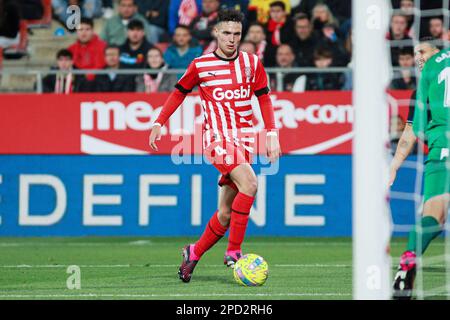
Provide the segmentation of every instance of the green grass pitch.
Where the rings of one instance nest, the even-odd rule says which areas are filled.
[[[196,240],[192,238],[145,238],[115,237],[82,237],[78,238],[0,238],[0,299],[205,299],[352,299],[352,244],[350,238],[289,238],[247,237],[243,248],[245,252],[259,254],[267,260],[269,265],[269,278],[263,287],[242,287],[234,282],[231,270],[223,266],[223,256],[226,246],[226,240],[222,240],[211,250],[207,252],[197,267],[190,283],[183,283],[178,279],[177,272],[181,259],[181,248],[186,244]],[[445,265],[443,259],[431,258],[444,254],[444,241],[437,239],[428,249],[424,277],[425,289],[442,288],[445,284]],[[68,289],[66,283],[71,274],[66,273],[68,265],[78,265],[81,271],[81,289]],[[391,249],[393,256],[393,264],[397,264],[399,255],[404,247],[404,240],[394,239]],[[439,289],[435,294],[432,298],[439,298]]]

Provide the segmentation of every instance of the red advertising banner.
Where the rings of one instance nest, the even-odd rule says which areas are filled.
[[[96,94],[63,95],[45,94],[0,95],[0,154],[148,154],[153,153],[148,146],[148,137],[150,129],[168,95],[167,93],[147,94]],[[281,147],[284,154],[351,154],[352,128],[354,110],[352,105],[351,92],[337,91],[322,91],[299,93],[275,93],[271,94],[277,128],[279,128]],[[191,140],[194,147],[186,152],[197,153],[201,152],[201,138],[199,148],[197,143],[203,117],[200,102],[200,97],[196,94],[190,94],[163,129],[163,138],[158,142],[159,154],[170,154],[179,143],[180,137]],[[392,91],[388,96],[392,113],[399,112],[405,119],[411,91]],[[253,98],[254,123],[256,131],[260,131],[264,128],[257,99]]]

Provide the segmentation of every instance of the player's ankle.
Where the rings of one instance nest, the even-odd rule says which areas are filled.
[[[190,260],[192,260],[196,261],[200,260],[201,255],[196,254],[195,249],[195,244],[192,244],[190,247]]]

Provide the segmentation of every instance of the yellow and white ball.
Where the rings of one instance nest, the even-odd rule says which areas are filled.
[[[243,256],[235,263],[233,271],[234,278],[237,283],[244,286],[259,286],[263,285],[266,281],[268,277],[268,265],[264,258],[256,254],[247,254]]]

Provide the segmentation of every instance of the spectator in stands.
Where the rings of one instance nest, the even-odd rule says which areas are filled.
[[[57,66],[50,69],[53,70],[59,70],[63,72],[56,74],[50,74],[43,78],[42,85],[43,83],[43,93],[62,93],[67,94],[76,91],[76,87],[75,83],[76,77],[71,72],[73,68],[73,55],[68,49],[62,49],[57,52],[56,58],[57,60]]]
[[[102,13],[102,5],[101,0],[52,0],[53,13],[57,18],[59,22],[66,27],[67,27],[66,23],[68,19],[73,13],[69,11],[68,14],[67,10],[70,5],[78,5],[81,9],[81,13],[82,17],[89,18],[91,19],[101,17]]]
[[[434,38],[434,39],[438,39],[440,40],[444,38],[444,30],[443,19],[440,17],[434,17],[429,20],[429,30],[430,36]]]
[[[202,13],[195,18],[192,22],[190,26],[192,37],[197,40],[200,45],[204,48],[208,45],[208,43],[214,39],[212,33],[213,28],[217,22],[218,18],[218,13],[220,5],[220,0],[202,0]]]
[[[88,18],[81,18],[80,23],[77,29],[77,41],[68,48],[68,49],[73,55],[74,66],[78,69],[101,69],[105,67],[104,52],[107,44],[94,33],[94,24],[92,19]],[[77,80],[77,91],[82,92],[95,92],[95,74],[87,74],[83,77],[79,77]]]
[[[406,47],[412,47],[412,40],[407,34],[408,30],[407,29],[407,19],[405,15],[401,14],[394,14],[391,19],[390,30],[387,38],[392,41],[401,41],[396,43],[391,43],[391,56],[393,66],[398,66],[398,58],[401,48]]]
[[[264,56],[266,51],[267,43],[263,25],[259,23],[255,22],[250,25],[247,34],[245,38],[245,40],[251,42],[255,45],[256,49],[255,53],[262,62],[264,62]]]
[[[351,18],[351,0],[320,0],[320,2],[326,5],[333,14],[338,20],[340,24],[347,20]],[[301,0],[299,5],[293,5],[293,14],[301,13],[312,14],[314,7],[318,4],[319,0]]]
[[[239,51],[245,52],[251,54],[256,54],[256,47],[254,43],[249,41],[244,41],[240,43],[239,47]]]
[[[410,30],[414,22],[414,0],[401,0],[399,9],[401,10],[403,14],[407,19],[407,29]]]
[[[169,74],[164,72],[168,69],[168,67],[163,58],[163,54],[161,50],[155,47],[149,50],[147,54],[147,62],[146,69],[160,70],[160,72],[153,74],[136,75],[136,91],[139,92],[151,93],[158,92],[171,92],[177,82],[177,78],[175,74]]]
[[[176,28],[175,33],[173,37],[173,43],[169,46],[164,54],[164,59],[170,68],[177,69],[186,69],[192,60],[197,57],[201,55],[203,51],[201,46],[197,46],[191,47],[190,44],[192,38],[189,27],[185,26],[180,26]],[[177,77],[180,78],[181,74]]]
[[[105,66],[104,55],[104,51],[106,47],[106,43],[97,36],[94,32],[94,23],[92,19],[86,18],[81,18],[79,27],[77,29],[77,41],[67,49],[73,54],[74,66],[78,69],[101,69]]]
[[[105,57],[106,65],[105,69],[111,71],[107,74],[97,75],[96,80],[96,85],[98,92],[135,92],[135,76],[131,74],[118,74],[113,71],[121,69],[120,60],[120,49],[118,46],[110,45],[105,50]]]
[[[321,3],[317,3],[314,7],[312,11],[312,21],[313,27],[317,32],[322,33],[323,28],[327,25],[335,25],[336,27],[339,25],[339,21],[335,18],[329,7],[325,4]]]
[[[402,48],[399,53],[399,64],[403,69],[400,71],[394,73],[394,78],[391,83],[391,89],[404,90],[408,90],[408,89],[412,90],[416,89],[416,79],[414,75],[414,58],[413,51],[408,48]]]
[[[20,28],[20,14],[19,9],[16,3],[12,0],[7,0],[0,2],[0,48],[7,48],[19,44],[20,40],[19,30]]]
[[[127,26],[131,20],[140,20],[144,25],[144,30],[148,32],[148,27],[146,19],[142,15],[137,12],[137,7],[133,0],[119,0],[118,9],[118,14],[107,20],[104,25],[103,29],[100,35],[108,44],[120,46],[120,45],[124,44],[127,39]]]
[[[120,62],[123,64],[124,68],[143,68],[145,65],[145,59],[147,52],[154,46],[145,39],[144,23],[140,20],[132,20],[128,23],[127,30],[127,39],[125,43],[120,47]]]
[[[115,12],[113,8],[113,1],[111,0],[102,0],[102,8],[103,18],[105,19],[109,19],[113,17],[115,13]]]
[[[300,13],[295,16],[294,20],[295,26],[295,37],[290,43],[293,49],[296,54],[296,61],[299,66],[306,67],[312,67],[314,64],[313,54],[315,47],[319,44],[319,39],[317,35],[313,30],[313,27],[311,22],[307,15],[303,13]]]
[[[200,14],[202,5],[202,0],[170,0],[169,9],[168,26],[170,35],[173,35],[177,26],[182,25],[189,26],[196,17]]]
[[[265,66],[273,66],[275,63],[276,48],[282,43],[287,43],[291,40],[292,34],[294,29],[293,24],[287,13],[285,3],[281,1],[275,1],[270,4],[270,17],[266,27],[266,31],[268,44],[267,49],[267,53],[265,57]]]
[[[295,56],[294,52],[292,48],[289,44],[282,44],[277,48],[276,59],[276,65],[275,67],[287,69],[297,67],[295,60]],[[294,87],[296,81],[300,76],[300,74],[295,72],[290,72],[286,73],[283,73],[282,78],[283,76],[283,82],[282,91],[292,91]],[[270,88],[275,91],[278,90],[277,82],[277,78],[276,74],[270,74],[269,79],[270,77]]]
[[[268,22],[270,14],[270,6],[275,1],[271,0],[250,0],[248,7],[248,20],[253,23],[254,22],[258,22],[262,24],[266,24]],[[288,15],[291,13],[291,4],[292,0],[282,0],[276,2],[282,2]]]
[[[168,27],[168,19],[169,1],[165,0],[154,0],[150,1],[146,0],[135,0],[138,7],[138,11],[147,19],[148,27],[147,39],[151,43],[168,42],[168,35],[167,31]]]
[[[249,0],[220,0],[220,9],[234,9],[240,11],[246,18],[248,14],[248,12]]]
[[[318,73],[312,73],[307,75],[306,86],[306,90],[340,90],[342,87],[344,82],[344,78],[342,74],[338,73],[329,73],[329,72]],[[333,51],[326,47],[318,47],[314,52],[314,61],[315,67],[321,69],[325,69],[333,66]]]

